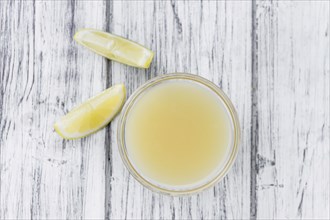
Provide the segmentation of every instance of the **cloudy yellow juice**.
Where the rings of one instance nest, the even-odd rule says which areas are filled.
[[[174,80],[163,82],[148,89],[144,92],[136,99],[127,116],[125,131],[125,139],[128,156],[135,169],[145,178],[151,182],[169,186],[175,186],[192,185],[204,180],[217,171],[222,165],[230,150],[233,134],[233,130],[230,115],[223,102],[216,93],[209,88],[201,84],[187,80]]]

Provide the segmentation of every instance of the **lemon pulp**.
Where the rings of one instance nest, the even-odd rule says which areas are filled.
[[[66,139],[70,139],[79,138],[83,137],[94,132],[108,124],[112,119],[120,110],[126,98],[126,90],[124,84],[118,84],[104,91],[98,95],[88,100],[72,110],[67,115],[63,116],[60,120],[55,123],[54,127],[57,133],[62,137]]]
[[[74,38],[77,42],[90,49],[96,53],[105,57],[112,60],[126,64],[132,66],[142,68],[147,68],[149,67],[154,55],[152,51],[135,42],[129,40],[109,33],[97,30],[91,29],[82,29],[75,34]]]

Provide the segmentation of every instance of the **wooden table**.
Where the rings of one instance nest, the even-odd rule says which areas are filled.
[[[330,219],[329,160],[329,112],[330,87],[329,48],[329,1],[124,1],[0,1],[0,219],[105,219],[255,219],[326,219]],[[235,164],[226,177],[214,187],[196,195],[181,197],[171,197],[154,193],[141,186],[128,172],[122,162],[118,152],[116,136],[117,118],[109,126],[90,136],[80,140],[64,141],[53,131],[53,123],[74,106],[116,83],[126,83],[129,95],[143,83],[156,76],[172,72],[188,72],[200,75],[216,83],[233,101],[239,116],[242,134],[241,147]],[[134,40],[152,49],[156,53],[150,69],[145,70],[126,66],[106,59],[91,52],[73,41],[73,35],[78,29],[86,27],[100,29]]]

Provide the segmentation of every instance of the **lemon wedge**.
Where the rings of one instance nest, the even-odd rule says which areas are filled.
[[[126,64],[132,66],[142,68],[147,68],[149,67],[154,55],[154,53],[150,50],[137,43],[121,37],[105,32],[97,30],[91,29],[81,29],[74,35],[74,39],[79,43],[88,48],[96,53],[105,57],[112,60]]]
[[[126,98],[126,89],[123,84],[119,84],[113,86],[92,98],[88,100],[72,110],[66,115],[56,122],[54,126],[56,132],[62,137],[66,139],[74,139],[84,137],[94,132],[107,125],[112,119],[120,110]]]

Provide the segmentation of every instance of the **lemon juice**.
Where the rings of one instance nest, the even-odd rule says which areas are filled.
[[[157,185],[176,186],[186,186],[193,185],[204,180],[218,171],[227,159],[231,149],[233,140],[233,125],[231,116],[224,102],[213,90],[202,84],[188,80],[173,79],[162,82],[147,89],[141,93],[129,110],[125,124],[125,144],[130,162],[136,171],[142,175],[144,179]]]

